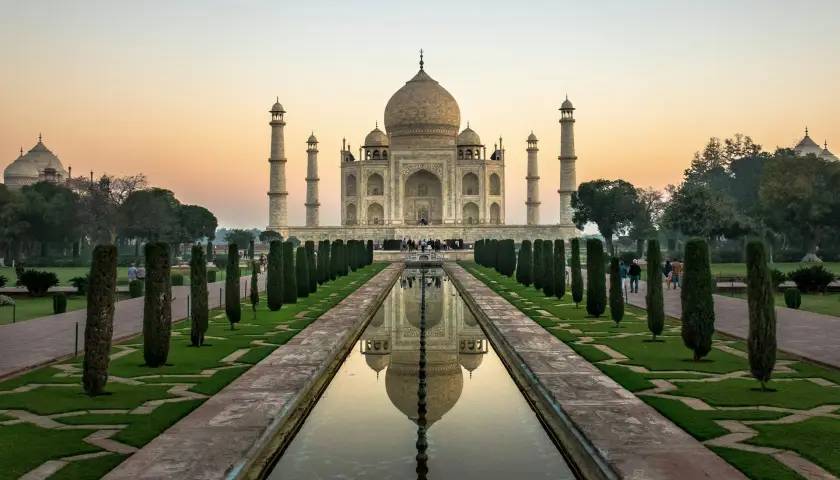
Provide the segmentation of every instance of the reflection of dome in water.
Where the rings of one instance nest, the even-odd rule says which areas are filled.
[[[427,352],[427,424],[430,426],[445,415],[458,401],[463,387],[463,376],[456,354],[448,352],[433,352]],[[386,373],[386,391],[391,402],[405,415],[413,421],[417,421],[418,381],[418,370],[419,352],[414,351],[408,352],[393,352],[390,365]]]
[[[440,288],[426,288],[426,318],[427,328],[431,330],[443,321],[443,290]],[[416,328],[420,329],[420,290],[418,286],[417,288],[404,291],[404,317],[407,322]]]
[[[459,355],[459,359],[460,365],[470,372],[475,370],[481,365],[484,356],[483,353],[471,353],[467,354],[463,354]]]
[[[365,354],[365,360],[368,366],[376,372],[379,373],[389,365],[390,361],[390,355],[386,354]]]

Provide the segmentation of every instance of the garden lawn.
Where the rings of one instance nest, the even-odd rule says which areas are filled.
[[[473,262],[459,262],[462,266],[519,309],[608,375],[700,441],[710,441],[732,433],[725,426],[747,426],[757,432],[753,437],[711,449],[752,479],[786,479],[803,478],[798,473],[767,455],[750,451],[752,445],[766,446],[794,452],[835,475],[840,475],[840,418],[835,418],[840,411],[840,371],[797,359],[778,351],[773,379],[767,385],[775,391],[759,391],[760,384],[750,376],[745,341],[715,334],[712,352],[701,362],[692,361],[690,351],[684,347],[680,334],[680,322],[668,318],[660,342],[651,342],[646,326],[646,311],[625,305],[625,316],[617,328],[609,319],[609,310],[599,319],[587,317],[584,300],[579,308],[571,302],[569,293],[562,299],[547,296],[531,287],[525,287],[491,269],[479,266]],[[773,423],[781,419],[810,409],[810,416],[792,417],[791,423]],[[609,347],[606,351],[598,349],[596,345]]]
[[[72,286],[70,280],[75,277],[85,277],[89,272],[91,267],[28,267],[27,265],[26,269],[32,269],[42,271],[47,271],[55,273],[58,277],[60,286]],[[0,267],[0,275],[5,276],[7,281],[6,286],[11,287],[15,286],[16,275],[13,267]],[[128,285],[128,267],[117,267],[117,281],[118,285]],[[172,274],[180,274],[184,276],[185,285],[189,285],[189,268],[173,267]],[[208,270],[216,270],[216,281],[224,280],[225,276],[225,268],[220,269],[210,268]],[[240,273],[244,276],[250,274],[250,269],[243,266]]]
[[[79,359],[37,369],[15,378],[0,383],[0,478],[16,478],[49,461],[90,453],[105,453],[101,456],[71,461],[50,478],[92,479],[101,477],[124,459],[124,455],[109,453],[84,441],[85,437],[97,431],[116,430],[110,439],[139,449],[202,403],[323,314],[385,267],[388,263],[376,263],[319,287],[318,292],[273,312],[268,310],[263,295],[255,314],[244,300],[241,322],[232,331],[223,310],[211,310],[206,346],[198,348],[189,346],[189,322],[183,322],[173,327],[168,365],[153,369],[143,365],[141,336],[113,346],[107,395],[90,398],[82,392],[80,381],[81,364]],[[40,416],[40,425],[16,420],[16,409]],[[244,354],[236,359],[225,358],[237,351]],[[58,429],[62,426],[74,427],[68,430]]]
[[[828,315],[840,316],[840,293],[832,292],[822,294],[801,294],[802,302],[800,309],[806,311]],[[786,307],[784,300],[784,294],[778,291],[774,297],[776,305],[780,307]],[[735,298],[746,299],[745,293],[718,293],[723,295],[730,296]]]

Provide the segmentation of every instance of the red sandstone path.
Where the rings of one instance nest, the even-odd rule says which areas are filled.
[[[828,365],[840,368],[840,317],[826,315],[776,306],[777,320],[777,343],[780,350]],[[748,331],[748,309],[746,300],[714,294],[715,315],[716,313],[715,328],[720,332],[740,338],[746,339]],[[663,290],[665,313],[669,316],[679,319],[681,315],[681,304],[679,290]],[[645,309],[646,282],[640,282],[639,293],[628,293],[629,303]]]
[[[81,309],[61,314],[47,316],[6,325],[0,325],[0,379],[66,357],[74,354],[76,324],[78,323],[80,354],[84,341],[84,332],[86,309]],[[144,306],[142,297],[117,302],[114,323],[114,341],[141,333]],[[172,287],[172,320],[181,320],[187,316],[187,298],[189,294],[189,286]],[[224,281],[220,281],[208,285],[209,295],[209,306],[213,308],[219,306],[220,292],[224,299]],[[245,297],[246,285],[250,280],[248,276],[240,278],[240,296]],[[264,289],[264,274],[260,279],[260,290]]]

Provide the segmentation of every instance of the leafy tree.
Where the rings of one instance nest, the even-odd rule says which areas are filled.
[[[282,257],[283,251],[283,242],[279,240],[272,240],[269,245],[269,251],[267,263],[266,291],[268,308],[272,311],[277,311],[282,307],[283,301],[283,261]]]
[[[294,244],[290,241],[285,241],[283,244],[283,299],[284,303],[289,304],[297,303],[297,299],[298,293],[296,277]]]
[[[305,245],[307,260],[309,283],[309,293],[314,293],[317,291],[318,279],[318,273],[315,252],[315,246],[314,241],[306,241]]]
[[[207,281],[207,262],[204,253],[204,248],[200,245],[193,245],[191,252],[190,268],[191,332],[190,330],[191,345],[197,347],[204,345],[204,336],[207,330],[209,323],[208,290]]]
[[[211,240],[215,238],[215,233],[217,226],[217,219],[211,212],[202,206],[194,205],[181,205],[178,210],[182,234],[181,241],[185,243],[197,241],[201,239],[206,238]]]
[[[232,243],[239,245],[248,245],[254,238],[253,234],[250,230],[240,229],[229,229],[226,234],[225,239],[229,244]]]
[[[586,308],[589,315],[598,318],[605,312],[607,300],[605,264],[603,245],[601,241],[593,238],[587,240],[587,288],[586,297],[587,301]]]
[[[554,263],[553,267],[554,271],[554,279],[555,295],[558,299],[562,299],[565,295],[566,281],[566,269],[565,243],[563,239],[556,239],[554,242]]]
[[[260,232],[259,237],[260,242],[265,243],[269,243],[274,240],[282,240],[282,235],[275,231],[269,230]]]
[[[520,246],[518,256],[516,278],[517,282],[527,287],[531,285],[532,281],[532,261],[531,240],[523,240]]]
[[[693,239],[686,242],[684,257],[685,261],[681,292],[682,314],[682,338],[685,346],[694,352],[694,360],[698,361],[709,353],[711,349],[715,318],[708,244],[703,239]]]
[[[731,138],[727,138],[722,141],[718,138],[712,137],[701,152],[696,152],[690,166],[685,172],[685,182],[692,184],[701,184],[719,192],[730,192],[732,179],[731,170],[732,163],[742,158],[760,155],[761,146],[753,142],[751,137],[738,133]]]
[[[545,296],[555,296],[554,269],[554,258],[553,245],[550,240],[543,240],[541,250],[541,255],[544,264],[542,269],[543,275],[543,292]]]
[[[632,219],[632,226],[629,232],[630,238],[636,241],[636,257],[641,258],[643,254],[644,241],[649,238],[654,237],[657,233],[657,225],[659,224],[664,208],[664,204],[662,198],[662,193],[652,188],[643,189],[639,188],[637,191],[637,199],[639,207],[636,212],[636,216]]]
[[[570,264],[571,270],[571,286],[572,298],[577,307],[583,298],[583,282],[580,259],[580,239],[574,237],[571,241],[571,260]]]
[[[631,226],[634,219],[638,219],[640,207],[636,188],[631,184],[623,180],[608,180],[600,179],[583,183],[579,186],[578,191],[572,194],[571,204],[574,211],[573,220],[579,229],[583,229],[586,223],[591,222],[595,223],[605,240],[608,252],[614,256],[613,236],[621,233]]]
[[[663,265],[660,247],[658,240],[654,239],[650,239],[647,243],[647,276],[646,281],[647,287],[646,298],[647,324],[655,342],[657,336],[663,334],[665,318],[662,279],[661,269]]]
[[[162,242],[150,242],[145,245],[145,266],[146,272],[145,285],[144,318],[143,331],[144,359],[148,367],[158,367],[165,364],[168,357],[171,333],[171,305],[172,301],[169,245]]]
[[[304,298],[309,296],[309,264],[305,247],[299,246],[296,250],[295,270],[296,274],[297,294],[298,298]]]
[[[20,219],[28,224],[27,233],[29,240],[39,242],[41,246],[41,256],[48,256],[47,245],[51,243],[66,242],[77,237],[79,232],[78,209],[78,197],[74,192],[65,186],[46,182],[41,182],[23,187],[20,192],[23,198],[23,208],[20,214]]]
[[[610,283],[609,295],[610,311],[611,318],[618,326],[624,315],[624,299],[622,289],[622,281],[620,275],[619,257],[612,257],[610,261],[609,279]]]
[[[118,223],[117,227],[118,235],[124,238],[138,238],[150,241],[158,241],[172,243],[179,241],[181,237],[180,214],[180,204],[171,191],[158,188],[150,188],[131,192],[117,210]]]
[[[225,285],[225,312],[232,330],[241,319],[240,290],[240,281],[241,273],[239,265],[239,257],[238,244],[229,242],[227,259]]]
[[[84,346],[84,353],[82,382],[86,393],[91,396],[103,394],[108,378],[108,368],[110,359],[111,341],[113,334],[113,320],[115,308],[116,286],[117,252],[116,246],[111,245],[99,245],[94,248],[90,273],[90,280],[87,298],[87,303]]]
[[[770,379],[776,361],[776,319],[773,289],[765,246],[762,241],[752,241],[747,244],[746,252],[747,268],[747,294],[749,314],[748,351],[750,367],[753,377],[761,383],[762,390],[766,390],[766,384]]]

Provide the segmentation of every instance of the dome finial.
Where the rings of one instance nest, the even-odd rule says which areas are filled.
[[[824,148],[827,149],[827,140],[824,140]]]
[[[809,135],[809,131],[807,125],[805,128],[805,136],[807,137]]]
[[[423,70],[424,70],[423,50],[424,49],[420,49],[420,61],[419,63],[421,72]]]
[[[41,142],[42,140],[42,135],[39,131],[38,141]]]
[[[378,121],[379,120],[375,121],[375,128],[378,129]]]
[[[470,128],[470,123],[468,120],[467,124],[467,128]]]
[[[22,146],[20,148],[20,155],[23,156],[23,154],[24,150]]]

